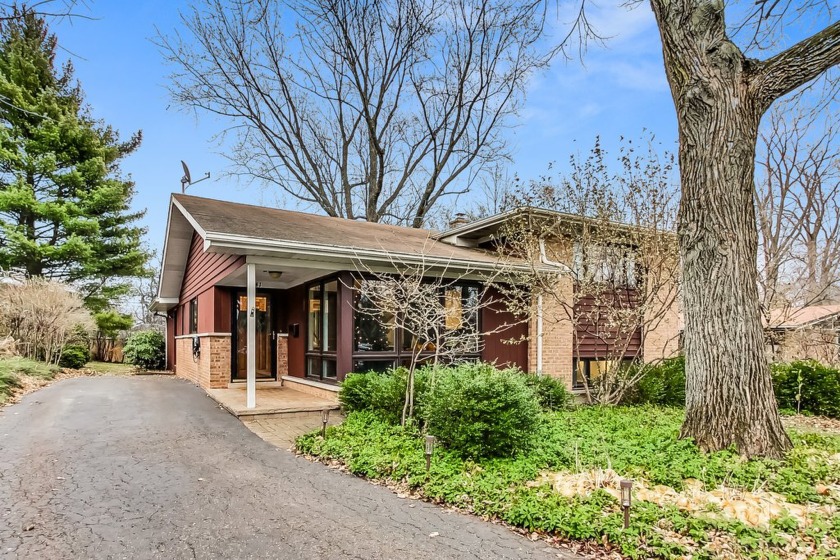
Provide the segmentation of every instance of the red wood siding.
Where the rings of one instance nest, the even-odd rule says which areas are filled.
[[[594,296],[583,296],[575,303],[574,312],[576,318],[575,333],[575,356],[582,358],[618,358],[617,354],[623,352],[623,356],[628,358],[641,357],[642,333],[640,325],[631,332],[621,332],[617,326],[610,326],[608,308],[615,306],[629,309],[638,305],[638,294],[636,290],[629,289],[616,291],[613,295],[614,299],[608,306],[603,304],[599,307]],[[605,295],[600,295],[598,299],[604,300]]]
[[[245,256],[211,253],[204,252],[202,237],[194,232],[187,260],[178,309],[179,315],[177,334],[189,334],[190,302],[193,298],[198,298],[198,326],[197,333],[230,332],[230,296],[227,290],[214,287],[216,283],[245,263]]]
[[[482,351],[481,359],[486,362],[494,362],[501,367],[510,366],[516,366],[526,372],[528,367],[528,344],[526,339],[528,332],[527,322],[518,320],[511,312],[507,310],[504,301],[504,296],[494,289],[490,289],[485,296],[488,300],[488,304],[481,312],[481,327],[483,331],[489,333],[484,338],[484,347]],[[514,345],[506,342],[511,340],[522,340]]]
[[[232,297],[230,289],[219,287],[214,287],[214,332],[223,333],[232,332]]]
[[[245,257],[241,255],[234,255],[204,252],[202,239],[198,234],[194,233],[186,266],[180,297],[181,303],[187,302],[196,295],[208,289],[223,278],[240,267],[245,263]]]

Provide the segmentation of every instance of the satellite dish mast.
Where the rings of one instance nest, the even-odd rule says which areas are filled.
[[[184,173],[184,175],[181,180],[182,193],[185,193],[186,189],[190,186],[210,178],[210,174],[211,173],[207,172],[204,177],[196,181],[192,181],[190,171],[186,163],[182,159],[181,162]]]

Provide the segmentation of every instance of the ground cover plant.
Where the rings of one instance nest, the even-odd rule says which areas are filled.
[[[425,470],[422,431],[416,424],[403,428],[371,410],[351,411],[342,425],[328,429],[326,440],[316,432],[297,439],[297,451],[321,460],[340,463],[350,472],[386,483],[431,501],[446,504],[573,544],[584,550],[610,551],[629,558],[663,557],[731,558],[835,558],[840,545],[840,437],[792,432],[794,447],[784,461],[745,460],[731,450],[702,455],[690,440],[677,439],[684,412],[677,408],[644,405],[622,407],[588,407],[543,412],[533,440],[526,450],[510,457],[475,460],[441,444],[436,449],[429,474]],[[616,498],[618,479],[626,477],[636,481],[630,528],[623,530],[621,509]]]
[[[21,389],[27,378],[35,378],[45,380],[52,380],[56,374],[60,372],[60,368],[55,365],[22,357],[5,357],[0,359],[0,404],[2,404],[11,398],[14,393]]]

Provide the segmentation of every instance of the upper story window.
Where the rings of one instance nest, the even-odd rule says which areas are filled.
[[[584,244],[577,242],[574,247],[574,270],[579,282],[592,282],[611,285],[618,287],[637,287],[637,265],[636,250],[626,245],[604,244]]]

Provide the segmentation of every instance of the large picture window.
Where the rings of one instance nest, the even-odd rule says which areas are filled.
[[[337,336],[338,284],[336,280],[317,283],[309,288],[307,300],[307,376],[318,379],[331,380],[336,380],[337,376],[336,363]]]
[[[356,279],[354,293],[354,355],[353,368],[355,372],[382,371],[398,365],[408,365],[415,351],[423,358],[431,358],[435,353],[437,343],[446,344],[448,334],[457,333],[462,347],[458,353],[457,360],[472,361],[479,359],[481,344],[478,306],[481,290],[478,285],[466,283],[438,287],[441,313],[440,324],[435,327],[423,324],[429,314],[418,308],[416,316],[422,318],[418,325],[411,326],[412,316],[396,317],[386,310],[378,309],[366,294],[374,292],[383,280],[369,279]],[[423,328],[428,328],[429,333],[420,332]]]

